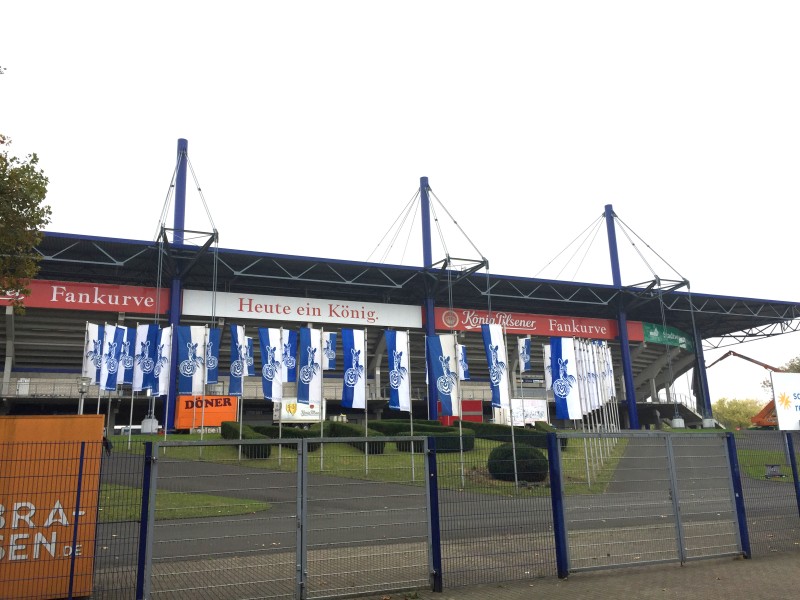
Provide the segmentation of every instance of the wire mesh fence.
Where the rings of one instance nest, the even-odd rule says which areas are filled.
[[[153,513],[151,567],[149,575],[150,598],[236,599],[245,598],[295,598],[297,583],[297,526],[299,510],[298,479],[298,441],[284,440],[283,444],[246,441],[239,442],[218,441],[204,442],[167,442],[158,444],[154,481],[156,492]]]
[[[703,436],[672,436],[665,434],[621,433],[616,434],[568,436],[571,454],[562,451],[561,464],[564,481],[565,524],[568,535],[569,570],[573,571],[691,559],[739,551],[736,523],[724,437],[719,435]]]
[[[610,434],[602,437],[576,434],[569,437],[568,452],[561,452],[565,521],[568,543],[569,571],[674,560],[676,555],[676,509],[671,492],[668,450],[664,436],[627,436]]]
[[[800,493],[796,479],[798,432],[679,433],[635,432],[560,435],[546,443],[542,435],[519,430],[514,439],[488,435],[437,436],[435,460],[427,454],[427,438],[381,437],[146,443],[117,441],[113,450],[99,443],[0,444],[0,598],[26,600],[88,596],[94,599],[141,598],[305,598],[312,600],[428,588],[438,564],[444,588],[561,575],[560,547],[567,556],[568,572],[742,554],[751,549],[754,556],[800,548]],[[553,460],[557,468],[556,504],[551,500]]]
[[[749,536],[753,555],[755,556],[800,548],[800,525],[797,490],[793,474],[788,440],[790,436],[795,453],[795,464],[797,464],[797,453],[800,437],[797,432],[765,431],[753,431],[736,433],[737,456],[740,468]]]
[[[141,560],[139,544],[142,527],[142,512],[144,460],[144,443],[135,441],[129,444],[127,440],[106,446],[101,465],[97,534],[95,545],[95,580],[92,599],[132,598],[135,594],[140,575]]]
[[[392,438],[370,437],[368,443],[362,438],[326,438],[322,443],[310,442],[305,464],[304,519],[305,542],[303,562],[306,573],[306,598],[335,597],[420,588],[429,585],[430,571],[429,519],[424,439],[418,438],[398,440]]]
[[[442,574],[445,587],[540,577],[555,575],[553,522],[549,488],[546,484],[547,474],[547,458],[543,450],[503,436],[487,439],[465,434],[461,440],[441,438],[437,444],[437,458],[441,536]],[[518,467],[515,474],[515,454]]]

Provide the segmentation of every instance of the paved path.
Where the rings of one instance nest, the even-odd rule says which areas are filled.
[[[441,594],[426,590],[365,596],[362,600],[412,600],[530,600],[534,598],[554,600],[786,600],[797,598],[800,593],[800,551],[773,554],[748,560],[740,559],[716,559],[690,562],[682,566],[676,563],[579,573],[562,580],[552,577],[530,580],[447,589]]]

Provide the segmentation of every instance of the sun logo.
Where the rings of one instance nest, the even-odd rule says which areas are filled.
[[[779,397],[778,401],[781,407],[781,408],[786,409],[785,410],[790,408],[791,404],[789,395],[785,393],[781,393]]]

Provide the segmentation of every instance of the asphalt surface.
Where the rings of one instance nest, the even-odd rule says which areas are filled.
[[[545,598],[549,600],[757,600],[790,600],[800,596],[800,551],[781,553],[750,559],[734,558],[716,559],[688,562],[682,566],[675,563],[576,573],[563,580],[553,577],[446,589],[440,593],[424,590],[363,596],[363,600],[528,600],[534,598]]]

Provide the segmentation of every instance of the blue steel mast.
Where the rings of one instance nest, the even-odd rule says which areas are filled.
[[[624,304],[620,303],[618,310],[618,325],[626,400],[628,411],[630,429],[640,429],[632,371],[632,364],[627,326],[627,317]],[[622,289],[617,243],[614,222],[614,212],[611,204],[605,206],[605,215],[612,272],[613,284],[618,290]]]

